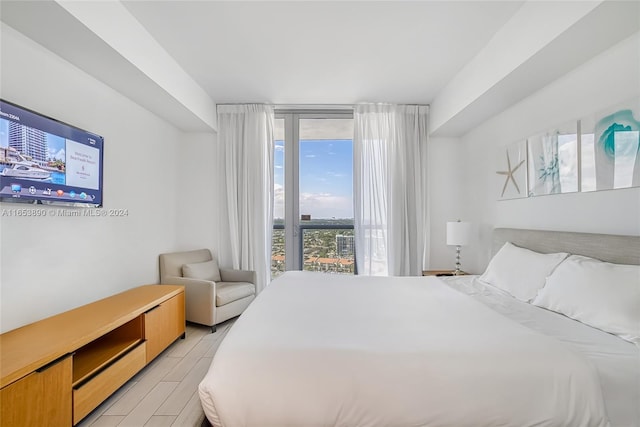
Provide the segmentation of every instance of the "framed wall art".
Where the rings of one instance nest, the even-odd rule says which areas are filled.
[[[528,160],[528,196],[534,196],[575,192],[579,191],[579,165],[577,120],[540,134],[532,136],[527,139]]]
[[[496,186],[498,189],[498,200],[503,200],[527,197],[527,165],[526,158],[527,152],[525,139],[511,144],[498,150],[496,176]]]
[[[640,186],[640,97],[580,120],[582,192],[624,188]]]

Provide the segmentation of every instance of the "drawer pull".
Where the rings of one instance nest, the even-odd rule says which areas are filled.
[[[142,340],[133,347],[124,353],[118,356],[105,365],[99,370],[93,373],[87,377],[83,379],[73,386],[74,391],[75,390],[79,389],[94,378],[110,368],[113,365],[125,357],[126,357],[138,349],[141,345],[145,345],[146,341]]]
[[[36,372],[41,373],[66,359],[68,357],[72,355],[74,353],[68,353],[64,355],[41,367],[37,369],[36,368]]]
[[[160,306],[161,305],[157,305],[155,306],[150,309],[146,311],[145,310],[145,314],[149,313],[159,308]]]

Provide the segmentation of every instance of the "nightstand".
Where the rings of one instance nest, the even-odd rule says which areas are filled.
[[[454,274],[454,270],[425,270],[427,271],[422,271],[422,276],[453,276]],[[469,273],[463,272],[462,271],[460,275],[466,275]]]

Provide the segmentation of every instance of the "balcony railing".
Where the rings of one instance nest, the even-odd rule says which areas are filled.
[[[302,270],[311,271],[320,271],[341,274],[356,274],[355,255],[354,228],[353,224],[343,224],[303,223],[299,225],[297,236],[299,253],[299,264]],[[273,228],[272,263],[272,278],[285,271],[284,239],[284,224],[274,224]]]

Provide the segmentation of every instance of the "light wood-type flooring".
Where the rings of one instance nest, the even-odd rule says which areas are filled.
[[[209,327],[187,323],[186,338],[177,340],[151,363],[118,390],[83,420],[78,426],[85,427],[123,426],[128,427],[159,426],[201,427],[204,416],[197,390],[198,385],[208,370],[214,355],[220,343],[235,320],[235,318],[218,325],[216,333],[212,333]]]

